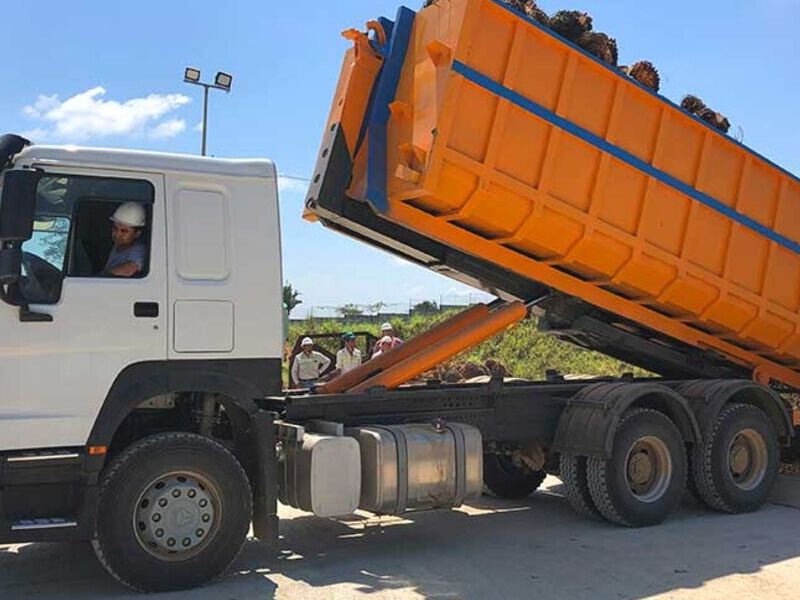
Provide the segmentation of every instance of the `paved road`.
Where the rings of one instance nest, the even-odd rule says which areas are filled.
[[[558,480],[550,478],[545,489],[522,503],[485,498],[459,511],[416,514],[407,519],[371,517],[344,522],[319,519],[288,510],[283,511],[283,538],[277,558],[256,542],[249,543],[229,576],[212,586],[189,592],[148,596],[160,600],[235,600],[369,598],[373,600],[431,598],[509,599],[518,598],[609,600],[656,598],[727,600],[731,598],[796,599],[800,588],[800,510],[771,505],[756,514],[736,516],[713,515],[697,507],[685,507],[664,525],[635,531],[587,521],[573,514],[561,494]],[[90,600],[138,597],[115,585],[96,562],[88,544],[41,544],[0,547],[0,599]]]

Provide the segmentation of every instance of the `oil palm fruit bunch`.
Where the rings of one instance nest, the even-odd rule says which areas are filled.
[[[688,112],[692,114],[698,115],[702,110],[706,109],[705,103],[699,98],[693,95],[686,95],[683,99],[681,103],[681,107]]]
[[[584,49],[584,50],[610,65],[616,67],[618,63],[618,50],[616,40],[603,33],[597,32],[586,32],[577,39],[577,45]]]
[[[554,14],[550,19],[549,26],[551,30],[568,40],[577,43],[581,36],[592,31],[593,21],[592,17],[588,14],[583,12],[562,10]]]
[[[626,74],[644,86],[658,92],[660,88],[660,76],[658,71],[654,65],[648,61],[639,61],[628,67],[621,68]]]
[[[731,125],[728,119],[723,115],[707,107],[701,99],[692,95],[688,95],[681,101],[681,107],[688,112],[698,117],[724,133],[728,133]]]
[[[728,132],[730,128],[730,122],[725,116],[720,113],[716,112],[709,108],[705,108],[698,114],[699,118],[705,121],[724,133]]]
[[[549,24],[549,17],[544,11],[539,8],[534,0],[502,0],[507,4],[514,9],[529,16],[546,26]]]
[[[524,0],[503,0],[503,2],[507,4],[512,8],[520,12],[525,12],[525,5],[528,3]]]
[[[544,26],[549,27],[550,23],[550,19],[546,12],[541,9],[534,1],[528,0],[525,4],[524,13]]]

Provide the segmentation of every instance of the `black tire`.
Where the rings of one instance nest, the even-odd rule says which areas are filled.
[[[228,450],[214,440],[192,433],[174,432],[152,435],[127,448],[109,464],[101,478],[97,533],[93,545],[98,558],[111,575],[123,584],[137,591],[158,592],[192,588],[208,582],[223,574],[238,555],[245,543],[252,516],[251,491],[247,477],[239,462]],[[166,547],[168,539],[173,547],[181,549],[176,551]],[[181,547],[196,544],[188,549]]]
[[[752,405],[735,403],[726,406],[720,413],[710,435],[696,448],[693,458],[693,477],[700,496],[706,505],[715,510],[727,513],[741,513],[755,511],[767,501],[778,474],[780,459],[780,450],[777,432],[773,424],[763,411]],[[743,464],[745,472],[738,472],[736,466],[731,464],[731,453],[742,447],[749,447]]]
[[[504,455],[486,453],[483,458],[484,470],[483,475],[484,483],[495,496],[505,499],[518,499],[527,497],[540,487],[546,476],[545,471],[534,471],[523,469],[513,464],[511,457]]]
[[[694,451],[687,450],[687,472],[686,487],[683,498],[684,502],[689,506],[694,508],[705,507],[705,504],[700,494],[693,475],[694,469]]]
[[[601,514],[610,522],[629,527],[649,526],[662,522],[680,502],[684,492],[687,472],[685,445],[678,429],[667,416],[655,410],[635,408],[630,410],[623,415],[616,429],[611,457],[607,459],[599,458],[588,458],[587,469],[590,492],[595,505]],[[636,481],[630,472],[635,466],[634,461],[643,466],[637,475],[644,481]]]
[[[587,476],[587,459],[567,453],[562,453],[560,459],[560,476],[564,486],[566,497],[573,509],[582,516],[595,520],[602,520],[603,517],[595,505],[590,493]]]

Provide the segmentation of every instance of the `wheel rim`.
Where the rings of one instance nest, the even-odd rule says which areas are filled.
[[[662,440],[653,436],[645,436],[640,438],[631,446],[626,459],[626,480],[630,493],[639,501],[649,503],[659,500],[666,492],[672,479],[673,467],[672,459],[668,448]]]
[[[200,553],[217,534],[221,516],[220,494],[214,485],[201,475],[191,472],[174,472],[166,474],[151,482],[139,497],[134,512],[133,525],[137,540],[144,550],[161,560],[172,561],[185,560]]]
[[[737,487],[744,491],[750,491],[758,487],[766,476],[768,461],[768,452],[765,440],[759,433],[752,429],[747,429],[739,432],[732,438],[728,451],[728,464],[730,476]]]

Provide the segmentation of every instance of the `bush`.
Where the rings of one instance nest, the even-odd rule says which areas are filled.
[[[539,331],[536,319],[528,319],[498,335],[450,360],[450,362],[469,361],[482,364],[489,358],[499,360],[515,377],[542,379],[547,369],[555,369],[563,374],[586,375],[607,375],[618,376],[630,371],[638,375],[647,375],[643,370],[596,352],[589,351],[561,341]],[[350,320],[345,323],[337,320],[310,320],[291,322],[288,344],[293,344],[298,336],[306,334],[343,332],[347,330],[370,332],[379,337],[380,322]],[[451,312],[433,315],[417,314],[407,319],[392,321],[399,338],[407,340],[425,331],[455,314]]]

